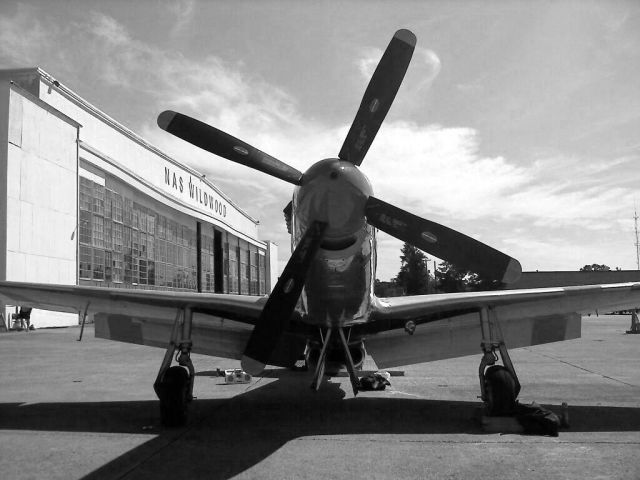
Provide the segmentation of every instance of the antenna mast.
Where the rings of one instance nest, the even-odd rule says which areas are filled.
[[[636,251],[637,269],[640,270],[640,244],[638,230],[638,218],[637,211],[634,207],[634,216],[635,236],[636,240],[635,243]]]

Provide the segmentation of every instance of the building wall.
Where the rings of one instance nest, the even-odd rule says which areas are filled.
[[[77,178],[77,150],[78,124],[32,96],[12,86],[7,93],[9,101],[7,150],[6,161],[3,166],[6,171],[6,215],[3,224],[6,233],[4,278],[7,280],[76,285],[76,244],[72,236],[76,228],[77,208],[76,190]],[[77,315],[63,314],[44,315],[34,312],[33,321],[40,326],[45,326],[63,321],[77,322]]]
[[[0,227],[0,260],[0,278],[5,278],[6,274],[6,256],[2,253],[6,251],[7,231],[6,227],[7,217],[7,203],[5,199],[7,198],[7,169],[8,151],[9,119],[9,105],[11,86],[9,82],[0,82]],[[3,305],[0,302],[0,313],[5,314]]]

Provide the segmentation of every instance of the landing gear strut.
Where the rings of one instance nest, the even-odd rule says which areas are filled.
[[[345,366],[348,372],[354,396],[356,396],[360,388],[360,382],[355,370],[355,366],[349,348],[347,340],[342,327],[329,327],[327,331],[326,336],[322,337],[322,348],[318,359],[313,378],[311,388],[317,391],[319,388],[324,374],[328,347],[334,330],[337,330],[340,345],[344,352]]]
[[[630,330],[625,331],[628,334],[640,334],[640,322],[638,316],[639,309],[633,309],[631,315],[631,325]]]
[[[499,322],[493,310],[484,306],[480,311],[480,319],[482,335],[482,341],[481,346],[484,354],[479,367],[479,376],[481,392],[481,397],[487,407],[489,415],[494,416],[509,415],[513,413],[516,405],[516,400],[521,388],[520,384],[506,347]],[[503,365],[495,365],[499,358],[495,350],[499,351]]]
[[[192,323],[192,312],[190,308],[186,307],[178,310],[172,330],[171,338],[154,385],[154,389],[160,401],[161,420],[163,425],[169,427],[176,427],[184,425],[187,420],[188,405],[193,399],[193,390],[195,374],[195,369],[190,357],[192,343],[191,339]],[[178,352],[176,358],[178,365],[171,366],[173,356],[176,351]]]

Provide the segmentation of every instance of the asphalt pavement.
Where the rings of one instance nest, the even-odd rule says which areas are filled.
[[[95,339],[89,326],[82,342],[78,342],[79,328],[44,329],[27,332],[0,333],[0,479],[161,479],[406,478],[463,479],[467,478],[586,479],[640,479],[640,335],[626,335],[630,316],[585,316],[582,339],[510,351],[522,385],[521,403],[538,402],[559,413],[563,402],[568,402],[570,426],[555,437],[484,433],[477,417],[480,404],[477,372],[480,355],[395,369],[389,389],[377,392],[362,392],[354,398],[347,376],[328,379],[318,393],[309,389],[309,374],[272,368],[249,384],[225,385],[215,370],[240,366],[238,361],[193,355],[197,376],[189,423],[182,429],[165,429],[160,425],[158,407],[152,385],[164,353],[161,349]]]

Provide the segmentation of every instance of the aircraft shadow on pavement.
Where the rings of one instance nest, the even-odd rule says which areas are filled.
[[[252,467],[268,457],[289,441],[306,436],[374,434],[483,434],[475,415],[480,402],[440,401],[382,396],[372,397],[365,393],[356,398],[344,399],[345,394],[340,383],[326,382],[318,393],[297,382],[295,388],[291,382],[277,380],[229,399],[197,400],[193,403],[189,424],[183,429],[162,429],[159,424],[158,404],[154,401],[30,404],[0,404],[0,429],[99,432],[134,434],[157,434],[154,438],[94,471],[85,478],[108,478],[139,467],[156,478],[178,471],[185,473],[187,477],[230,478]],[[640,431],[640,408],[594,406],[570,407],[571,432],[626,431]],[[560,411],[559,405],[550,405],[551,410]]]

